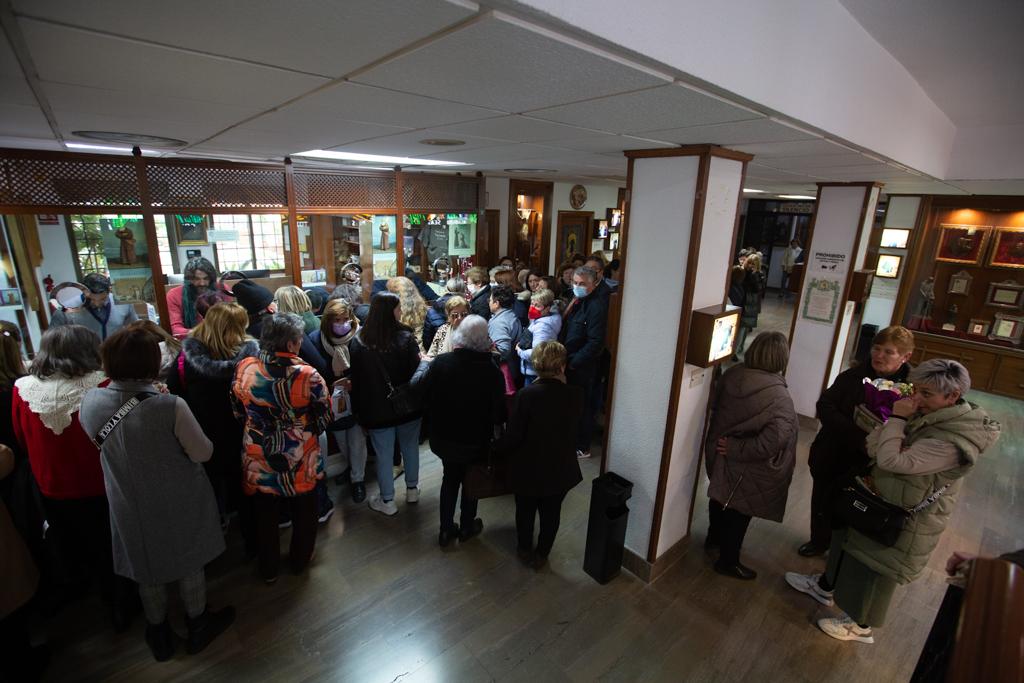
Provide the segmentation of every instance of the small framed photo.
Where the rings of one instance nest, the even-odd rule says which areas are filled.
[[[993,340],[1007,341],[1015,344],[1019,344],[1024,333],[1024,317],[1007,315],[998,312],[994,317],[989,338]]]
[[[907,248],[910,233],[910,229],[889,228],[885,228],[882,232],[880,247],[884,248],[903,249]]]
[[[943,224],[940,228],[939,242],[936,254],[936,261],[970,264],[978,264],[982,258],[991,230],[989,226],[949,225]]]
[[[991,325],[990,321],[981,319],[971,319],[967,330],[970,335],[988,336]]]
[[[990,266],[1006,268],[1024,268],[1024,228],[996,227],[994,231],[994,243],[988,263]]]
[[[176,231],[178,244],[182,246],[208,246],[208,216],[196,214],[174,214],[173,219]]]
[[[947,293],[951,294],[966,295],[969,293],[971,283],[974,277],[965,271],[962,270],[950,276]]]
[[[607,219],[601,219],[596,221],[596,227],[594,237],[594,239],[607,239],[609,232],[609,227]]]
[[[620,238],[620,232],[610,232],[609,235],[609,249],[613,251],[619,248]]]
[[[617,209],[607,209],[607,218],[609,227],[615,229],[620,228],[622,221],[622,211]]]
[[[985,301],[985,305],[995,307],[1013,309],[1022,309],[1024,302],[1024,285],[1013,281],[1008,281],[992,283],[989,286]]]
[[[0,306],[22,306],[22,299],[20,290],[16,288],[10,288],[6,289],[0,289]]]
[[[893,279],[898,278],[901,268],[903,257],[898,255],[882,254],[878,258],[878,262],[875,271],[877,277]]]
[[[41,214],[36,216],[37,223],[40,225],[59,225],[60,221],[58,215],[48,214]]]

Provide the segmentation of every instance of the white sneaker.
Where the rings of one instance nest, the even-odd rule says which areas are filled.
[[[592,457],[591,451],[583,451],[577,448],[576,454],[578,459],[587,459]]]
[[[805,575],[794,572],[786,572],[785,577],[786,582],[793,588],[798,591],[807,594],[825,606],[832,606],[834,603],[833,597],[834,591],[825,591],[819,586],[818,581],[822,574],[815,574]]]
[[[412,504],[418,503],[419,497],[419,491],[417,487],[406,488],[406,502]]]
[[[824,633],[836,639],[846,641],[855,641],[870,644],[874,643],[871,627],[864,628],[855,623],[848,615],[844,614],[838,617],[818,619],[817,625]]]
[[[374,510],[388,516],[394,516],[398,511],[396,503],[392,500],[387,502],[383,501],[379,495],[375,495],[368,500],[368,506]]]

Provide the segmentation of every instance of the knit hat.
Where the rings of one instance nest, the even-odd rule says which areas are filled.
[[[251,314],[255,314],[266,309],[273,302],[274,298],[272,292],[266,288],[261,286],[250,280],[242,280],[233,285],[232,292],[236,299],[237,303],[244,307]]]

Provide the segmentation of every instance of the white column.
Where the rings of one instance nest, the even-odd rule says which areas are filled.
[[[802,290],[797,301],[794,321],[790,338],[790,361],[787,373],[787,381],[798,414],[815,417],[815,405],[821,393],[842,369],[842,356],[849,336],[854,315],[854,303],[846,300],[854,270],[863,267],[880,186],[876,183],[821,183],[819,188],[811,239],[805,251],[805,274]]]
[[[725,302],[738,205],[747,156],[705,145],[646,156],[641,151],[632,156],[626,232],[625,275],[612,395],[606,468],[634,482],[626,544],[631,569],[645,562],[648,579],[664,568],[656,564],[688,533],[690,511],[698,470],[700,447],[712,371],[684,363],[691,310]]]

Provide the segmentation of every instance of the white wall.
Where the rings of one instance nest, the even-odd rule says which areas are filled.
[[[45,286],[42,281],[47,275],[51,276],[56,284],[66,281],[77,281],[73,251],[65,225],[65,218],[62,214],[59,218],[60,225],[38,225],[38,231],[42,256],[42,262],[36,270],[36,276],[41,292],[45,294]],[[47,305],[47,318],[50,317],[49,305]]]
[[[1024,148],[1024,125],[1008,125],[967,128],[958,128],[954,139],[949,168],[944,177],[950,179],[976,179],[980,180],[1024,178],[1024,157],[1021,152]]]
[[[698,157],[666,157],[635,160],[630,219],[628,285],[624,290],[617,355],[618,361],[608,443],[607,468],[634,483],[625,547],[642,558],[647,557],[659,478],[676,344],[682,300],[698,166]],[[659,292],[657,316],[651,313],[650,292]]]
[[[900,285],[909,265],[909,250],[881,248],[878,253],[899,255],[903,257],[902,267],[898,278],[875,278],[862,317],[862,324],[877,324],[880,329],[888,326],[891,322]],[[910,229],[912,232],[915,227],[917,214],[921,201],[921,197],[905,196],[889,197],[884,223],[884,227]]]
[[[504,255],[508,239],[508,210],[510,179],[506,177],[485,177],[486,209],[496,209],[500,211],[499,230],[499,241],[495,255],[499,256]],[[495,264],[484,264],[490,266]]]
[[[689,513],[696,479],[701,475],[698,469],[705,414],[711,386],[711,370],[685,364],[682,381],[657,552],[658,557],[689,533]],[[726,282],[731,261],[732,240],[743,164],[730,159],[711,158],[710,168],[693,301],[693,310],[720,303],[725,300]],[[632,231],[630,251],[632,255]]]
[[[564,0],[518,0],[520,4],[561,22],[570,30],[587,32],[658,62],[689,81],[760,104],[761,111],[780,114],[886,156],[934,176],[945,178],[956,130],[948,117],[935,105],[906,69],[867,33],[837,0],[738,0],[723,2],[637,0],[626,11],[619,0],[572,2]],[[744,49],[723,49],[723,35],[730,45],[742,45]]]

